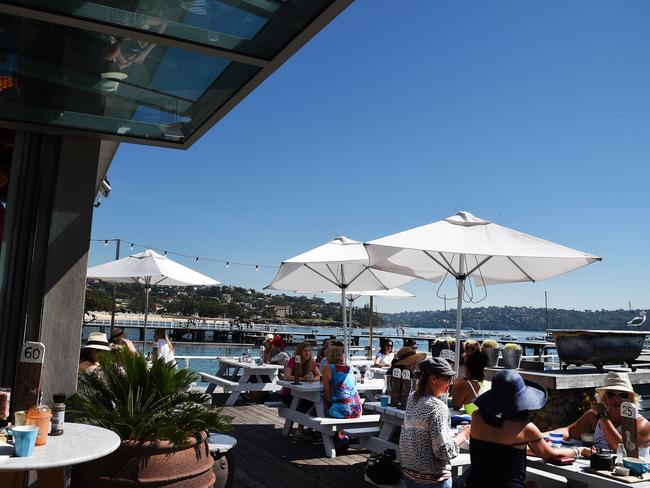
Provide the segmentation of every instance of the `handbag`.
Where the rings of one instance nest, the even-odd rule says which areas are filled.
[[[383,485],[394,485],[399,483],[401,478],[401,471],[399,465],[396,461],[396,452],[392,449],[386,449],[383,453],[371,455],[368,459],[366,466],[366,475],[373,483]]]

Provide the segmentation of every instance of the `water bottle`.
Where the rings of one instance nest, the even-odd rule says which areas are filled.
[[[618,446],[616,453],[616,465],[619,466],[624,466],[624,464],[623,460],[626,456],[627,454],[623,443],[619,443]]]
[[[260,352],[260,360],[259,364],[263,364],[264,362],[264,358],[265,350],[264,346],[260,346],[259,350]]]

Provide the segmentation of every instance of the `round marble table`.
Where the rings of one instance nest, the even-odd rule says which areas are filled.
[[[64,434],[60,436],[48,436],[47,445],[35,447],[32,456],[26,457],[16,457],[8,455],[0,446],[0,486],[6,486],[4,482],[8,480],[13,483],[8,486],[19,486],[28,471],[37,470],[39,481],[48,480],[43,486],[65,487],[65,468],[73,465],[82,463],[103,457],[115,451],[121,443],[119,436],[110,430],[90,425],[73,423],[64,423]],[[13,448],[4,446],[10,453]]]

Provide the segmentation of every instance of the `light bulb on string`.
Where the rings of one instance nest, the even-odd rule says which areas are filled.
[[[256,265],[256,271],[259,271],[259,265]]]
[[[108,240],[104,240],[104,245],[107,246],[108,244]]]
[[[225,264],[225,267],[228,268],[229,268],[229,264],[231,264],[227,261]]]
[[[199,261],[199,257],[197,256],[195,260],[197,263]]]
[[[130,245],[130,250],[133,250],[134,249],[134,245],[132,242]]]
[[[164,256],[167,256],[167,251],[165,249],[164,253]]]

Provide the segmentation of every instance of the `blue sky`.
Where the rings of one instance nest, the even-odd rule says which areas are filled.
[[[489,286],[483,305],[543,306],[545,289],[549,295],[549,306],[582,309],[650,307],[647,282],[650,275],[647,184],[650,147],[650,32],[647,28],[650,4],[644,0],[619,2],[589,0],[566,2],[386,0],[358,0],[252,93],[188,151],[122,144],[108,174],[114,191],[94,214],[93,238],[120,238],[189,254],[227,260],[273,265],[340,235],[365,241],[444,218],[462,209],[497,223],[603,257],[604,261],[558,278],[533,284]],[[227,284],[260,289],[273,278],[275,270],[232,266],[178,258],[182,262]],[[405,287],[418,297],[406,300],[376,300],[380,312],[442,308],[434,283],[415,282]],[[90,265],[113,259],[114,248],[92,243]]]

